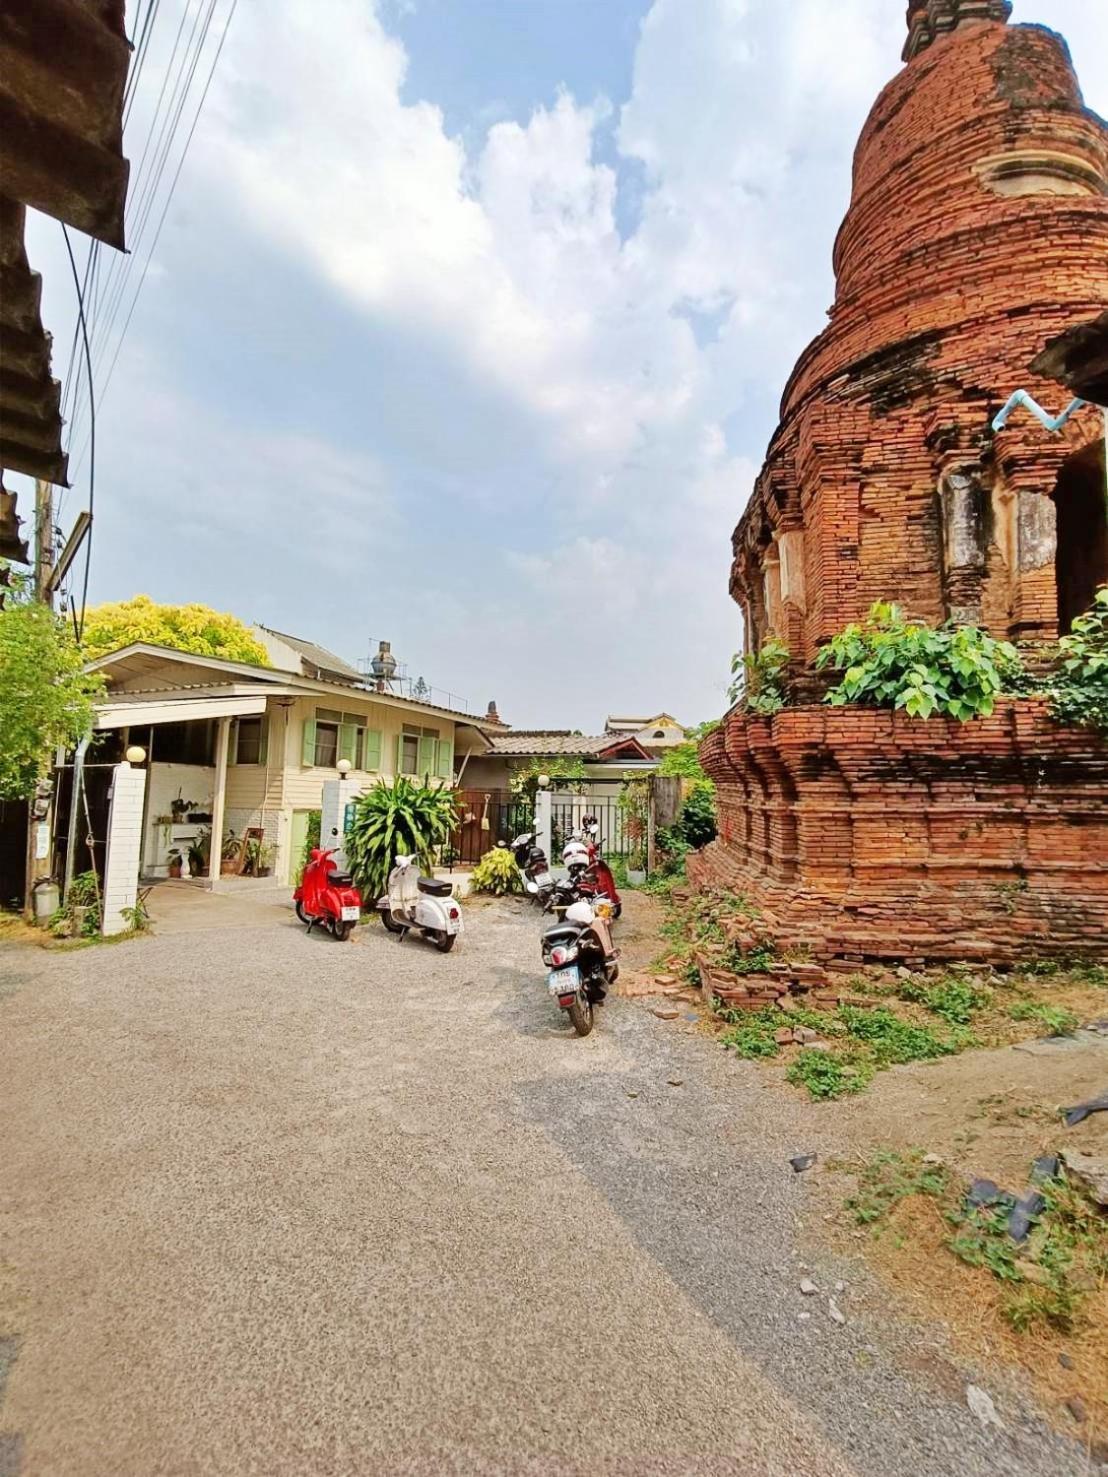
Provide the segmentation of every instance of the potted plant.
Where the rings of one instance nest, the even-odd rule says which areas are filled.
[[[211,844],[211,832],[209,827],[200,831],[195,839],[188,845],[188,855],[191,874],[195,876],[208,876]]]
[[[229,832],[222,842],[220,871],[221,875],[235,874],[240,847],[240,843],[233,830]]]
[[[271,876],[274,855],[274,850],[273,846],[255,844],[257,850],[255,856],[255,875],[260,877]]]
[[[170,850],[168,857],[168,875],[172,878],[181,878],[183,869],[183,858],[182,853],[179,848],[175,847]]]

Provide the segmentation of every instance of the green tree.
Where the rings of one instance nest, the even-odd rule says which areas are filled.
[[[0,611],[0,800],[29,798],[48,770],[51,751],[58,746],[71,747],[92,730],[94,700],[103,690],[103,679],[83,671],[83,659],[69,627],[44,604],[28,598],[17,585],[15,599]]]
[[[522,797],[530,804],[534,804],[540,775],[545,775],[553,780],[580,781],[587,777],[584,763],[581,758],[574,756],[546,756],[531,759],[526,766],[516,769],[511,778],[510,785],[513,793]]]
[[[138,641],[200,655],[259,666],[270,666],[270,661],[265,648],[238,618],[201,604],[160,605],[146,595],[137,595],[129,600],[96,606],[88,610],[82,637],[82,646],[86,659],[96,659]]]

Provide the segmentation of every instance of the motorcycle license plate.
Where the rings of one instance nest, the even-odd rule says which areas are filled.
[[[548,977],[548,986],[551,996],[559,997],[578,993],[580,986],[580,972],[578,966],[574,965],[564,968],[550,971]]]
[[[553,875],[548,871],[535,874],[534,881],[540,889],[545,889],[553,886]]]
[[[341,911],[341,917],[342,921],[357,921],[360,915],[360,911],[357,906],[344,906]]]

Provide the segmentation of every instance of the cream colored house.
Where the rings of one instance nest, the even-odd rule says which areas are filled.
[[[89,664],[107,679],[108,692],[97,708],[96,729],[115,738],[102,746],[122,752],[129,743],[146,748],[148,773],[140,871],[147,878],[167,875],[171,850],[184,852],[202,829],[212,829],[212,880],[219,876],[217,838],[241,837],[247,827],[261,828],[277,881],[294,880],[311,811],[320,809],[323,781],[337,777],[339,760],[349,761],[351,778],[366,787],[399,774],[437,777],[452,784],[471,756],[490,751],[490,734],[504,731],[501,724],[409,698],[365,677],[320,646],[258,628],[274,666],[264,668],[184,653],[140,642]]]

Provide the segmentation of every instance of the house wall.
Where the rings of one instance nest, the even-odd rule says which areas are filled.
[[[365,727],[382,734],[380,769],[350,771],[350,778],[363,791],[382,779],[391,780],[396,775],[399,737],[405,723],[439,731],[440,738],[454,742],[456,725],[444,717],[397,709],[376,702],[359,693],[338,692],[289,700],[271,700],[266,711],[269,727],[266,764],[228,764],[225,827],[240,836],[245,825],[264,827],[266,844],[275,847],[274,876],[285,877],[288,873],[293,811],[321,808],[323,782],[336,778],[336,769],[302,764],[304,728],[320,708],[352,713],[364,718]]]

